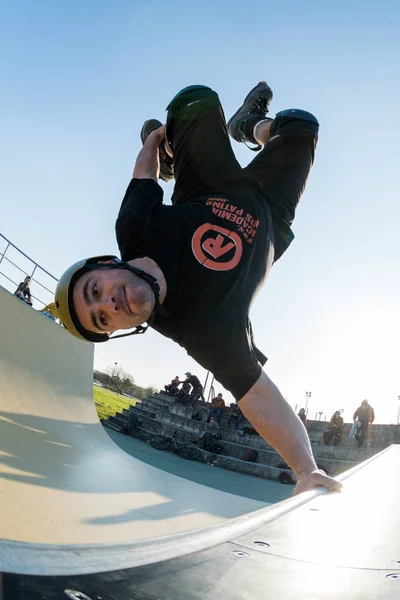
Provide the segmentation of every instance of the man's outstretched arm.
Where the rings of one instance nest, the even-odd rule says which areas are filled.
[[[315,462],[306,430],[300,420],[274,384],[263,371],[261,376],[245,396],[240,400],[239,405],[243,413],[249,420],[257,431],[269,444],[275,448],[296,475],[297,483],[294,493],[297,494],[318,486],[323,486],[336,491],[341,490],[342,484],[327,476],[324,472],[319,470]]]

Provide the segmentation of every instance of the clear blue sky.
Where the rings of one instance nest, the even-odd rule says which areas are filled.
[[[294,106],[313,111],[321,122],[320,139],[315,165],[294,224],[296,239],[283,259],[275,266],[251,313],[258,346],[269,356],[267,371],[293,405],[304,405],[305,390],[312,391],[310,411],[344,409],[347,420],[364,397],[370,399],[379,421],[396,421],[400,391],[399,344],[400,337],[399,294],[400,254],[398,236],[400,212],[399,189],[400,5],[396,0],[379,2],[255,1],[248,5],[233,0],[196,2],[72,0],[68,2],[7,0],[0,3],[0,162],[1,232],[58,277],[69,264],[84,256],[117,252],[114,231],[115,218],[140,147],[139,132],[145,118],[164,118],[166,104],[180,88],[193,83],[205,83],[218,91],[228,118],[236,109],[249,89],[262,78],[275,89],[271,113]],[[141,338],[111,342],[96,349],[96,366],[102,368],[117,361],[142,384],[159,386],[188,369],[204,375],[182,349],[152,331]],[[254,157],[244,146],[233,145],[243,165]],[[169,202],[172,186],[165,186],[165,197]]]

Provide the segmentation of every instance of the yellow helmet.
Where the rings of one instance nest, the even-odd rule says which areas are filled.
[[[85,273],[100,268],[119,268],[126,269],[148,282],[154,292],[155,300],[155,306],[152,314],[147,322],[149,324],[152,319],[158,314],[166,318],[167,313],[161,306],[159,302],[159,286],[156,279],[148,273],[134,267],[112,255],[104,255],[81,260],[70,266],[64,273],[59,280],[56,288],[55,297],[55,304],[61,324],[73,335],[79,339],[96,343],[108,341],[111,336],[107,333],[98,333],[90,331],[84,328],[79,321],[76,313],[73,301],[73,293],[74,287],[79,278]],[[111,339],[144,333],[149,328],[139,325],[132,332],[115,336]]]

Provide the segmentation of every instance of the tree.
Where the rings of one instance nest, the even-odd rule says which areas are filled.
[[[114,365],[106,368],[107,373],[95,370],[94,373],[94,378],[101,382],[106,387],[120,393],[127,394],[139,399],[145,399],[157,392],[158,390],[152,386],[144,388],[136,384],[134,378],[126,371],[115,362]]]

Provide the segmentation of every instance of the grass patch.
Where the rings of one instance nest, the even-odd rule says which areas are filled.
[[[99,419],[105,419],[109,416],[114,416],[116,412],[121,412],[124,408],[128,409],[130,405],[136,405],[136,403],[141,401],[138,399],[128,398],[122,395],[118,395],[114,392],[103,387],[93,386],[93,392],[95,404]]]

